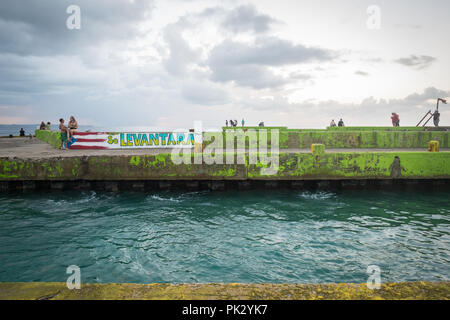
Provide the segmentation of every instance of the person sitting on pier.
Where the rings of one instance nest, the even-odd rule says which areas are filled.
[[[20,136],[23,137],[25,136],[25,132],[23,128],[21,128],[20,132]]]
[[[70,136],[70,132],[68,128],[64,125],[64,119],[61,118],[59,127],[61,134],[61,150],[66,150],[68,141],[71,141]]]
[[[47,122],[45,130],[46,129],[47,130],[51,130],[51,123],[49,122]]]
[[[74,133],[77,132],[78,126],[78,124],[73,115],[72,117],[71,115],[68,125],[70,132],[70,133],[72,137]]]
[[[39,131],[40,130],[46,130],[46,126],[43,120],[40,125]]]
[[[339,128],[340,127],[344,127],[345,126],[343,121],[342,118],[341,118],[338,123]]]
[[[330,127],[336,127],[336,124],[333,118],[330,124]]]
[[[391,117],[392,123],[392,124],[394,127],[398,127],[399,125],[399,116],[398,114],[393,112]]]

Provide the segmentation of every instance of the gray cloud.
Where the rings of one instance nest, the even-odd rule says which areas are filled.
[[[238,65],[252,64],[256,65],[277,66],[303,63],[313,61],[328,61],[333,59],[335,54],[329,50],[313,47],[308,47],[275,37],[258,37],[254,44],[238,42],[226,40],[211,51],[210,56],[210,60],[212,64],[220,63]]]
[[[192,49],[182,35],[183,28],[186,28],[186,22],[183,20],[181,20],[176,23],[168,25],[164,30],[164,39],[168,46],[170,52],[168,58],[164,60],[164,65],[166,69],[169,73],[173,75],[178,76],[184,75],[186,71],[189,64],[194,63],[199,61],[201,53],[201,51]]]
[[[210,105],[208,106],[216,105],[220,105],[228,103],[230,99],[228,92],[221,89],[216,88],[207,83],[190,83],[183,86],[182,90],[182,94],[183,98],[192,103],[200,105]]]
[[[263,33],[268,31],[272,24],[279,22],[267,15],[258,13],[254,6],[250,5],[242,5],[228,12],[222,23],[223,27],[236,33],[245,32]]]
[[[201,19],[207,18],[220,21],[219,25],[222,29],[236,34],[241,33],[248,33],[261,34],[269,31],[274,24],[281,24],[279,20],[273,18],[268,15],[258,12],[253,5],[248,4],[236,7],[232,9],[225,9],[222,7],[213,7],[207,8],[195,16]]]
[[[293,72],[288,76],[293,79],[304,80],[309,80],[313,78],[312,75],[296,71],[298,72]]]
[[[400,99],[376,99],[372,97],[368,97],[359,103],[343,103],[335,100],[323,101],[315,101],[289,102],[287,98],[277,95],[272,99],[252,99],[248,98],[239,100],[239,104],[244,108],[262,113],[267,112],[273,113],[274,109],[278,113],[290,115],[290,117],[302,119],[302,124],[308,125],[310,121],[312,125],[317,126],[317,120],[322,121],[325,127],[331,119],[336,119],[343,118],[346,125],[350,126],[365,125],[372,125],[377,122],[380,125],[391,125],[390,116],[391,112],[399,112],[402,125],[407,125],[414,126],[427,111],[435,107],[436,98],[440,97],[443,98],[450,97],[450,90],[442,90],[434,87],[424,88],[423,92],[410,94]],[[318,117],[311,117],[311,115],[321,115]]]
[[[450,91],[445,90],[441,90],[434,87],[429,87],[424,89],[423,93],[414,93],[409,95],[401,100],[392,100],[399,105],[406,106],[418,106],[427,104],[428,100],[432,100],[436,101],[437,98],[444,98],[450,96]]]
[[[307,47],[300,44],[297,45],[285,40],[274,37],[262,37],[256,39],[254,44],[245,43],[226,40],[214,48],[210,53],[208,63],[212,72],[211,79],[218,82],[234,81],[237,85],[251,87],[257,89],[272,87],[276,88],[291,81],[275,75],[268,67],[272,67],[305,63],[312,61],[329,61],[334,59],[335,55],[332,51],[313,47]]]
[[[37,1],[31,0],[1,0],[0,5],[0,52],[24,55],[51,55],[61,53],[73,53],[84,46],[96,46],[102,41],[109,40],[128,39],[136,35],[136,22],[143,20],[152,8],[152,0],[136,0],[132,2],[125,0],[117,0],[113,2],[106,0],[79,0],[74,3],[81,8],[81,30],[69,30],[66,26],[66,21],[69,16],[66,12],[67,7],[75,2],[70,0],[41,0]]]
[[[415,56],[417,55],[410,55],[412,56],[397,59],[395,62],[401,64],[405,66],[412,67],[418,69],[423,69],[429,67],[432,63],[436,61],[436,58],[434,57],[429,56],[425,55]]]
[[[218,64],[212,66],[213,72],[211,79],[212,81],[223,82],[233,81],[238,86],[250,87],[255,89],[274,88],[279,87],[290,82],[290,81],[274,74],[267,67],[255,65],[226,65]]]
[[[110,106],[120,106],[118,95],[122,94],[130,102],[136,99],[127,95],[128,86],[136,85],[134,66],[125,67],[125,59],[117,59],[116,54],[125,43],[140,34],[136,28],[152,10],[152,1],[148,0],[117,0],[113,2],[106,0],[91,1],[87,0],[79,0],[75,2],[68,0],[42,0],[38,1],[28,0],[19,1],[11,0],[1,0],[0,8],[0,104],[14,106],[26,106],[31,114],[53,116],[61,112],[61,105],[65,109],[76,108],[79,112],[96,119],[100,113],[106,118],[114,117],[113,113],[101,113],[100,110],[107,110]],[[81,30],[68,30],[65,22],[69,16],[65,11],[70,4],[78,4],[81,9]],[[106,54],[99,53],[103,44]],[[17,107],[17,113],[22,116],[21,108]]]

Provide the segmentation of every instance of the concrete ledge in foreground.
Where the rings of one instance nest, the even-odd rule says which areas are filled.
[[[7,300],[106,300],[124,300],[128,299],[149,300],[231,300],[235,299],[250,300],[376,300],[385,299],[390,300],[394,299],[421,300],[448,300],[450,296],[450,282],[419,282],[384,283],[379,290],[369,290],[365,284],[348,284],[344,283],[334,284],[241,284],[237,283],[219,284],[214,283],[206,284],[113,284],[83,284],[80,290],[69,290],[65,283],[55,282],[6,282],[0,283],[0,300]]]

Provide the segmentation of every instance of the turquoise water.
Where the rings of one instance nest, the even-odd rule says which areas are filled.
[[[381,281],[448,280],[450,275],[450,205],[448,193],[359,191],[336,193],[325,192],[273,191],[168,193],[100,193],[91,191],[83,192],[0,194],[0,281],[67,281],[66,267],[77,264],[81,269],[82,282],[131,282],[140,283],[163,282],[181,283],[226,282],[320,283],[331,282],[365,282],[367,266],[373,264],[381,267]]]

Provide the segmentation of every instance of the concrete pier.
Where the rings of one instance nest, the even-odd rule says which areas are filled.
[[[389,149],[367,148],[333,149],[326,148],[319,153],[312,153],[310,149],[292,148],[280,149],[276,165],[262,162],[258,153],[254,163],[248,152],[240,151],[232,154],[243,156],[244,163],[238,164],[236,160],[229,163],[225,153],[221,163],[207,164],[203,162],[199,164],[194,163],[194,158],[202,154],[193,154],[182,164],[174,163],[170,149],[87,150],[59,150],[49,144],[34,138],[0,138],[0,190],[22,190],[45,189],[58,190],[95,188],[109,191],[157,189],[208,189],[212,190],[245,189],[256,187],[275,188],[285,187],[290,188],[308,187],[322,189],[330,188],[405,185],[411,186],[418,185],[432,186],[438,183],[445,186],[450,180],[450,148],[440,148],[440,152],[428,152],[426,148],[395,148]],[[263,170],[271,167],[275,170],[272,174],[266,174]]]

